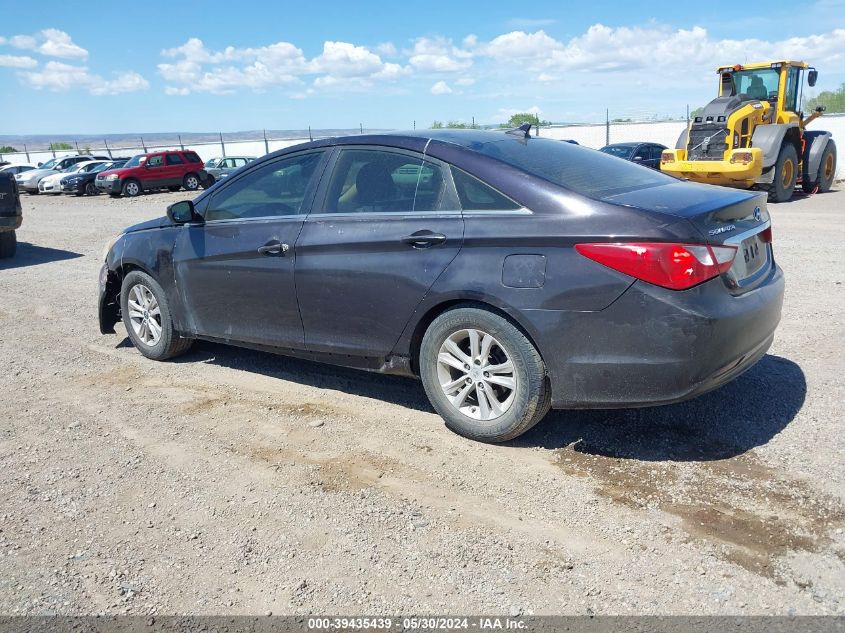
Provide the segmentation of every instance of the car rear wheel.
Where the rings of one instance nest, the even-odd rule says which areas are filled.
[[[140,271],[131,271],[123,280],[121,291],[121,309],[123,321],[128,334],[134,345],[144,356],[156,360],[165,360],[185,353],[193,345],[193,340],[179,337],[174,331],[171,315],[164,290],[152,277]]]
[[[85,194],[91,196],[95,196],[99,194],[99,191],[96,186],[93,182],[88,182],[85,187]]]
[[[16,231],[5,231],[0,233],[0,259],[9,258],[13,257],[16,251]]]
[[[790,143],[785,143],[781,149],[774,170],[774,175],[773,182],[769,191],[769,199],[774,202],[785,202],[791,199],[794,192],[797,179],[797,153],[795,147]]]
[[[194,191],[198,189],[200,185],[199,177],[195,174],[187,174],[183,180],[183,186],[186,190],[190,191]]]
[[[473,307],[452,309],[437,317],[426,330],[420,349],[419,358],[420,374],[426,392],[434,408],[443,418],[448,428],[468,438],[489,442],[504,442],[525,433],[542,419],[550,408],[550,393],[543,360],[533,345],[521,331],[506,319],[486,309]]]
[[[123,183],[122,190],[123,195],[127,197],[134,197],[139,196],[142,190],[140,183],[137,181],[132,179],[128,179]]]

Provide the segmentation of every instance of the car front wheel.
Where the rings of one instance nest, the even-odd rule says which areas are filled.
[[[432,405],[451,430],[471,439],[489,442],[503,442],[515,438],[529,430],[543,418],[550,408],[550,391],[542,358],[528,338],[508,320],[484,308],[466,307],[451,310],[437,317],[427,329],[420,348],[419,361],[421,379]]]
[[[183,354],[191,347],[193,340],[179,337],[174,330],[169,307],[164,290],[152,277],[140,271],[133,271],[125,276],[121,289],[121,308],[122,318],[128,334],[135,347],[146,357],[156,360],[165,360]]]
[[[141,186],[139,182],[135,180],[129,179],[124,182],[122,188],[122,192],[124,196],[129,197],[135,197],[141,194]]]

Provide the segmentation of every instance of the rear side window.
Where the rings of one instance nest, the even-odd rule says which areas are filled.
[[[177,154],[167,154],[166,159],[167,165],[176,165],[183,164],[182,158]]]
[[[308,209],[302,207],[305,196],[317,173],[324,152],[320,151],[277,160],[259,167],[229,183],[213,197],[205,214],[205,220],[240,219],[306,214]]]
[[[655,170],[645,170],[632,163],[615,158],[604,153],[568,143],[539,138],[524,139],[502,134],[502,138],[473,146],[474,150],[576,193],[595,199],[602,199],[626,192],[673,183],[674,179]]]
[[[196,153],[192,152],[187,152],[186,151],[185,156],[190,163],[200,163],[202,162],[200,158]]]
[[[514,210],[522,207],[518,204],[476,178],[452,166],[453,178],[463,211],[470,211]]]
[[[457,210],[457,204],[448,193],[440,166],[408,154],[379,150],[348,149],[342,151],[336,164],[329,184],[324,211],[328,213],[407,213]]]

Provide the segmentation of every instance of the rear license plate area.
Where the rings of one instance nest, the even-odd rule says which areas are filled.
[[[760,235],[756,234],[745,239],[739,244],[734,266],[737,279],[741,280],[751,276],[762,268],[765,264],[768,258],[768,251],[767,244],[760,239]]]

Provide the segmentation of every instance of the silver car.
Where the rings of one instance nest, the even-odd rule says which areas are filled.
[[[38,169],[35,169],[14,175],[19,190],[24,190],[31,194],[35,194],[39,193],[38,184],[41,179],[47,176],[56,174],[65,170],[80,162],[95,160],[96,157],[85,155],[76,155],[72,156],[57,157],[39,165]]]
[[[255,156],[230,156],[226,157],[221,157],[213,158],[206,162],[205,167],[208,176],[206,187],[213,185],[216,181],[229,176],[233,172],[242,167],[255,160]]]

